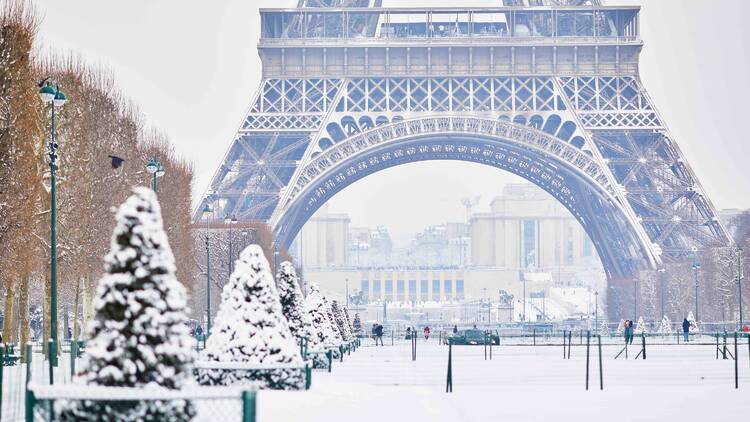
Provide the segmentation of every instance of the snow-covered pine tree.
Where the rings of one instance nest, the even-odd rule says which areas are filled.
[[[699,326],[697,321],[695,321],[695,317],[692,311],[690,311],[687,317],[687,319],[690,324],[689,332],[693,333],[694,332],[699,332]]]
[[[305,301],[305,311],[309,316],[312,323],[313,330],[308,349],[311,352],[323,352],[330,348],[338,347],[335,334],[333,330],[333,326],[328,318],[327,308],[322,294],[316,283],[309,283],[309,291]],[[315,368],[326,368],[328,364],[327,360],[320,354],[313,354],[313,364]]]
[[[208,339],[202,357],[209,362],[228,362],[262,366],[267,365],[303,365],[299,351],[286,319],[283,314],[278,292],[268,263],[260,246],[251,245],[241,252],[235,269],[222,292],[222,299],[211,334]],[[218,385],[251,384],[261,388],[278,389],[304,389],[304,374],[302,369],[271,369],[250,371],[223,369],[200,369],[198,376],[198,382],[203,385]]]
[[[639,334],[647,332],[646,331],[646,325],[642,316],[638,318],[638,320],[635,327],[635,333]]]
[[[343,310],[336,300],[331,300],[331,309],[337,326],[342,336],[343,342],[348,342],[353,339],[350,327],[346,320]]]
[[[355,313],[352,325],[353,327],[353,331],[355,336],[360,337],[364,334],[361,322],[361,320],[358,313]]]
[[[599,334],[602,336],[608,336],[610,332],[608,323],[605,319],[601,324],[599,330]]]
[[[668,316],[664,315],[662,320],[661,321],[658,331],[660,333],[672,333],[672,325],[671,321],[668,317]]]
[[[290,331],[296,339],[299,345],[302,338],[310,338],[312,325],[309,315],[304,309],[304,299],[295,268],[290,262],[285,261],[280,264],[280,269],[277,275],[277,287],[279,292],[282,309],[284,315],[287,319]]]
[[[342,307],[344,318],[350,331],[352,335],[352,337],[356,337],[356,335],[354,332],[352,321],[350,314],[347,307]]]
[[[623,318],[618,325],[617,330],[617,334],[623,334],[625,329],[625,321]]]
[[[333,312],[332,308],[331,303],[325,295],[323,295],[323,301],[325,306],[326,312],[331,329],[334,334],[334,340],[335,348],[333,351],[333,356],[335,360],[341,357],[341,353],[340,346],[344,343],[344,339]]]
[[[140,187],[119,208],[116,215],[117,222],[111,242],[111,249],[105,258],[105,273],[99,282],[94,303],[95,315],[87,327],[87,346],[76,382],[90,385],[140,388],[155,385],[170,389],[181,389],[191,377],[190,368],[194,359],[192,348],[194,344],[187,325],[186,293],[183,286],[176,280],[174,260],[163,226],[160,207],[152,190]],[[188,401],[171,400],[166,402],[90,401],[57,402],[56,407],[61,421],[98,420],[154,420],[189,421],[195,414],[194,406]]]

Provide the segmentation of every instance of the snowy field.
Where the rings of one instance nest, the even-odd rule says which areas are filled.
[[[735,421],[746,420],[750,404],[750,361],[746,342],[740,350],[740,390],[734,390],[734,360],[715,360],[715,346],[699,345],[669,345],[648,347],[646,360],[635,361],[631,350],[630,359],[613,359],[622,346],[603,346],[604,391],[599,390],[598,355],[592,346],[590,390],[585,392],[585,346],[573,345],[570,360],[563,360],[561,346],[510,346],[493,348],[493,361],[484,361],[484,348],[480,346],[454,346],[453,351],[453,393],[445,393],[448,348],[431,341],[418,343],[417,362],[412,362],[409,342],[377,348],[370,343],[340,363],[334,364],[333,373],[314,372],[312,391],[298,393],[261,391],[258,398],[259,422],[284,421],[432,421],[579,421]]]

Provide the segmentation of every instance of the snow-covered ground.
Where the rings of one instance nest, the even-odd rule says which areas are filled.
[[[364,346],[341,363],[334,364],[333,373],[313,373],[313,388],[307,392],[261,391],[258,397],[259,422],[282,421],[432,421],[576,421],[731,421],[746,420],[750,383],[750,362],[747,343],[740,350],[740,390],[734,390],[733,360],[715,360],[715,347],[706,345],[654,345],[647,349],[647,360],[634,360],[632,351],[629,359],[613,360],[621,345],[603,346],[604,391],[599,390],[598,356],[592,347],[590,389],[585,391],[585,346],[573,345],[570,360],[563,360],[561,346],[510,346],[493,348],[493,359],[485,361],[483,346],[454,346],[453,351],[453,393],[445,394],[448,347],[432,342],[419,341],[416,362],[412,362],[409,342],[383,347]]]
[[[453,346],[453,393],[445,393],[448,348],[431,339],[428,343],[419,340],[416,363],[412,361],[409,342],[403,340],[393,345],[374,347],[371,340],[341,362],[335,362],[331,373],[315,370],[311,390],[298,392],[262,391],[258,393],[258,422],[291,421],[312,422],[358,421],[422,421],[439,422],[507,420],[512,421],[673,421],[738,421],[746,419],[750,386],[750,363],[747,340],[743,339],[739,352],[740,390],[734,390],[734,360],[716,360],[714,345],[648,345],[646,361],[632,359],[639,349],[634,343],[629,359],[614,359],[622,344],[607,343],[603,347],[604,391],[599,390],[598,354],[594,346],[591,350],[590,391],[585,391],[585,346],[573,343],[570,360],[563,360],[561,346],[494,346],[492,360],[485,361],[483,346]],[[4,385],[5,411],[2,420],[21,420],[23,383],[20,367],[6,368]],[[239,418],[239,401],[203,402],[194,421],[214,421],[219,414],[227,422],[235,415]],[[49,376],[40,357],[35,356],[34,381],[42,382]],[[70,382],[62,366],[55,382]],[[16,411],[8,412],[8,401],[16,403]]]

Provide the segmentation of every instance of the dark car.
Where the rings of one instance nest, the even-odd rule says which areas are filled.
[[[466,330],[460,330],[456,333],[451,335],[446,338],[445,343],[447,345],[449,340],[454,345],[485,345],[485,331],[477,329],[468,329]],[[487,344],[499,345],[499,337],[496,332],[494,333],[489,332],[487,339]]]

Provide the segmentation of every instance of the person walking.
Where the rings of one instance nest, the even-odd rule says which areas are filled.
[[[453,334],[456,334],[458,332],[457,325],[454,325],[453,330],[452,329]]]
[[[683,332],[684,340],[685,342],[689,342],[689,336],[690,322],[685,318],[682,323]]]
[[[629,334],[629,344],[632,344],[634,337],[634,325],[632,320],[629,320],[628,322]]]
[[[405,339],[408,340],[412,339],[411,338],[411,327],[407,327],[406,331],[406,335]]]
[[[427,341],[429,338],[430,333],[430,329],[429,326],[425,326],[423,330],[425,340]]]
[[[629,327],[628,320],[623,320],[622,323],[624,339],[626,346],[629,342]]]
[[[382,340],[384,329],[383,325],[379,324],[376,324],[375,331],[376,343],[376,347],[379,341],[381,346],[384,346],[383,339]]]

